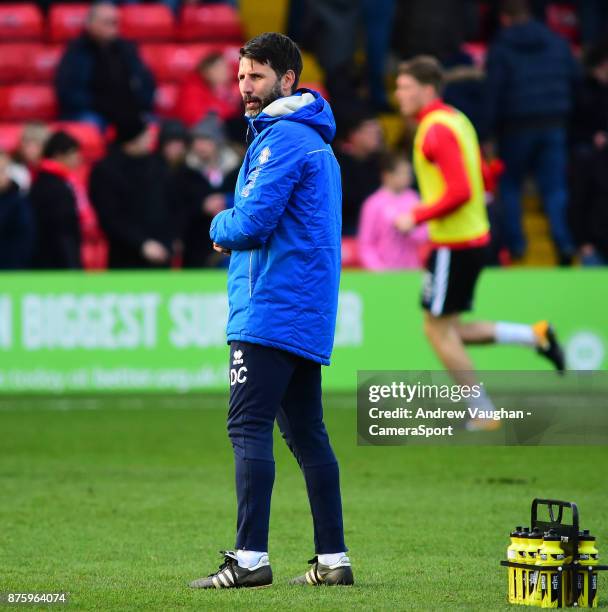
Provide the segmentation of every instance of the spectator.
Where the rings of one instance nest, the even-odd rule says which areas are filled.
[[[22,194],[20,189],[16,182],[12,179],[10,170],[11,166],[10,156],[5,151],[0,151],[0,270],[25,269],[30,262],[33,243],[33,222],[29,202],[26,196]]]
[[[502,28],[489,50],[487,65],[488,119],[490,127],[498,137],[499,155],[506,165],[500,184],[504,235],[511,255],[516,258],[522,257],[527,246],[522,229],[521,203],[523,182],[528,171],[534,172],[550,224],[552,236],[557,248],[560,264],[569,264],[574,247],[566,221],[567,190],[566,181],[566,120],[572,105],[573,86],[577,77],[577,66],[566,42],[543,25],[532,19],[525,0],[504,0],[500,16]]]
[[[84,33],[69,44],[56,73],[55,84],[61,115],[65,119],[91,122],[102,129],[109,123],[115,123],[152,110],[154,98],[155,83],[152,74],[142,62],[134,44],[119,37],[119,11],[113,4],[104,1],[91,6]]]
[[[213,189],[221,193],[230,194],[234,191],[238,174],[239,165],[241,160],[234,150],[227,145],[225,132],[217,116],[212,114],[195,126],[191,131],[192,143],[191,151],[188,159],[189,165],[202,173]]]
[[[395,226],[395,220],[400,214],[409,212],[420,202],[417,193],[411,188],[412,180],[412,171],[409,162],[403,157],[387,154],[380,161],[382,184],[381,188],[368,197],[363,205],[359,230],[359,255],[364,267],[371,270],[416,269],[422,266],[422,248],[428,241],[428,233],[425,225],[421,225],[405,236]]]
[[[185,206],[184,200],[188,195],[187,191],[183,189],[183,178],[188,169],[185,162],[190,140],[190,135],[187,129],[181,121],[173,119],[168,119],[161,124],[158,138],[156,154],[157,170],[163,181],[165,198],[172,220],[172,226],[175,230],[176,239],[173,243],[173,264],[180,265],[183,251],[183,244],[179,238],[180,234],[181,212]]]
[[[361,207],[365,199],[380,187],[380,180],[379,157],[383,147],[383,140],[381,127],[377,119],[372,115],[363,110],[356,110],[349,116],[342,117],[338,122],[338,132],[336,154],[341,169],[343,196],[343,234],[347,236],[356,235]]]
[[[212,114],[199,124],[191,131],[192,143],[190,152],[187,158],[187,166],[177,177],[177,181],[173,189],[173,209],[177,219],[178,232],[183,246],[183,268],[196,268],[212,266],[218,262],[218,254],[214,252],[210,241],[202,240],[200,236],[208,236],[212,218],[219,212],[232,204],[240,160],[239,156],[226,145],[224,132],[218,117]]]
[[[588,159],[586,164],[578,164],[576,181],[573,185],[571,200],[570,216],[571,224],[575,240],[583,265],[589,266],[608,265],[608,174],[606,170],[608,166],[608,146],[605,141]]]
[[[585,58],[585,64],[586,72],[585,77],[577,91],[574,107],[571,118],[570,129],[571,142],[575,152],[590,153],[599,148],[608,141],[608,44],[604,43],[589,50]]]
[[[33,258],[33,267],[37,269],[82,269],[81,250],[81,236],[76,195],[71,183],[71,173],[81,164],[80,146],[77,140],[65,132],[59,131],[53,134],[46,143],[43,150],[43,157],[31,189],[30,198],[34,215],[36,241]]]
[[[29,122],[24,125],[18,147],[13,156],[14,163],[10,166],[10,173],[12,178],[18,185],[22,191],[29,192],[33,178],[36,174],[37,168],[41,160],[44,146],[50,135],[50,130],[46,124],[38,122]]]
[[[575,240],[583,265],[608,265],[608,183],[606,170],[608,162],[608,45],[602,44],[589,50],[586,59],[587,74],[577,93],[571,124],[570,203],[569,217]]]
[[[161,124],[158,137],[157,150],[160,159],[166,166],[170,170],[178,169],[185,161],[190,141],[190,136],[187,129],[181,121],[173,119],[168,119]]]
[[[396,0],[328,0],[312,2],[300,0],[291,2],[288,17],[288,28],[304,46],[314,53],[325,75],[325,85],[334,107],[347,107],[357,95],[358,85],[354,58],[357,47],[358,34],[361,26],[365,33],[367,85],[369,101],[377,112],[387,112],[391,110],[385,89],[386,65]]]
[[[235,76],[231,72],[225,57],[219,50],[209,54],[202,58],[196,70],[185,79],[180,88],[176,105],[175,115],[190,128],[207,117],[210,112],[215,112],[224,122],[237,119],[240,123],[243,112],[241,97],[238,90],[238,86]]]
[[[102,228],[107,237],[109,245],[109,268],[137,268],[168,267],[170,263],[173,234],[163,175],[159,170],[158,160],[151,154],[151,135],[147,123],[138,118],[118,123],[115,141],[104,158],[94,166],[88,183],[91,202],[96,211]]]
[[[457,52],[464,41],[467,33],[468,18],[471,14],[471,9],[479,10],[471,0],[435,0],[431,3],[426,0],[398,0],[395,18],[394,47],[400,58],[407,59],[417,55],[426,54],[436,56],[443,62]]]

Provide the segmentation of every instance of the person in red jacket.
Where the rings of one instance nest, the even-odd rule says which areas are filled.
[[[217,51],[209,54],[202,58],[196,70],[185,79],[179,90],[175,113],[176,117],[190,128],[205,118],[210,112],[214,112],[225,122],[236,119],[241,119],[242,112],[242,105],[236,81],[232,78],[225,58],[221,52]]]

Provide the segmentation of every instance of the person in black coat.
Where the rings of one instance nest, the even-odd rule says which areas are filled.
[[[585,58],[586,75],[576,94],[575,104],[570,123],[570,162],[569,167],[570,187],[569,220],[574,237],[583,265],[608,265],[608,178],[606,172],[608,165],[608,45],[604,42],[590,49]]]
[[[174,176],[170,185],[172,208],[176,225],[182,248],[182,264],[184,268],[214,267],[224,259],[215,252],[211,241],[207,239],[213,217],[219,212],[232,205],[241,158],[226,142],[226,134],[221,122],[215,114],[211,113],[205,119],[197,124],[190,132],[191,146],[186,162]]]
[[[93,167],[89,182],[89,195],[109,244],[109,267],[127,269],[168,267],[171,261],[174,232],[165,187],[165,172],[156,156],[151,154],[151,136],[147,124],[138,117],[118,124],[116,138],[107,155]]]
[[[119,37],[119,11],[112,3],[102,2],[93,5],[88,16],[85,32],[70,43],[60,62],[55,79],[55,88],[62,118],[66,119],[92,122],[103,128],[108,124],[145,112],[151,111],[153,107],[155,87],[154,78],[139,56],[134,44]]]
[[[343,194],[342,201],[343,223],[342,232],[344,236],[353,236],[357,233],[361,208],[363,203],[381,185],[380,155],[383,149],[383,136],[381,127],[376,117],[363,108],[358,108],[337,117],[336,157],[339,163],[341,172]]]
[[[49,138],[43,149],[43,158],[39,166],[37,175],[30,192],[30,199],[34,216],[36,241],[33,258],[33,267],[37,269],[82,269],[81,250],[81,235],[76,197],[70,181],[70,174],[81,162],[79,142],[65,132],[59,130]]]
[[[566,180],[567,152],[566,132],[568,117],[572,107],[574,89],[580,76],[579,67],[566,41],[532,18],[527,0],[502,0],[500,16],[502,28],[489,48],[486,64],[486,102],[485,125],[482,129],[482,139],[486,140],[493,135],[498,139],[499,155],[506,166],[500,184],[503,229],[507,248],[515,259],[523,257],[527,247],[522,224],[522,193],[524,181],[528,174],[534,174],[548,219],[560,264],[566,265],[571,262],[574,246],[566,218],[568,194]]]
[[[0,150],[0,270],[7,270],[25,269],[30,262],[33,243],[33,222],[29,200],[20,190],[17,184],[11,179],[10,172],[11,159],[6,152]]]

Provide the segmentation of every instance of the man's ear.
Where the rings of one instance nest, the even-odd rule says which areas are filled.
[[[295,83],[295,72],[292,70],[287,70],[285,74],[281,77],[281,87],[283,95],[290,95],[293,91],[293,87]]]

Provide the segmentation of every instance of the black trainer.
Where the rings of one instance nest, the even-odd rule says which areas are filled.
[[[238,563],[236,552],[232,551],[220,551],[224,556],[224,561],[217,572],[208,576],[195,580],[189,584],[191,588],[210,589],[235,588],[264,588],[272,585],[273,578],[267,555],[264,555],[258,564],[253,568],[249,569],[239,566]]]
[[[354,579],[350,561],[347,556],[342,557],[336,564],[330,566],[319,563],[317,555],[308,562],[312,567],[303,575],[293,579],[288,583],[294,585],[325,586],[339,586],[337,585],[349,586],[354,584]]]
[[[559,373],[563,374],[565,370],[565,361],[563,349],[558,341],[554,327],[546,321],[540,321],[532,326],[539,341],[537,352],[551,362]]]

